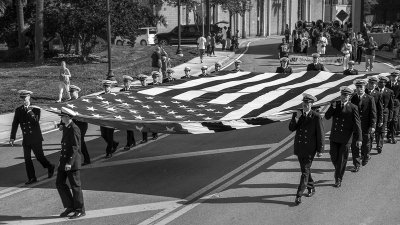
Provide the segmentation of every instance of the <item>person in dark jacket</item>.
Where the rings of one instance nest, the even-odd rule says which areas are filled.
[[[190,79],[191,77],[191,73],[190,75],[191,71],[191,68],[189,67],[185,67],[184,70],[185,75],[180,78],[183,79]]]
[[[241,72],[244,70],[240,69],[242,62],[243,61],[237,60],[236,60],[234,64],[235,66],[236,67],[232,70],[230,71],[233,72]]]
[[[57,189],[63,204],[65,211],[60,214],[60,217],[67,217],[71,213],[75,213],[68,218],[75,219],[86,215],[84,205],[80,174],[81,164],[80,148],[81,146],[81,136],[79,127],[74,123],[69,115],[62,113],[61,115],[61,119],[64,125],[63,128],[63,133],[61,143],[61,152],[58,169],[56,184]],[[66,182],[68,178],[71,187],[71,191]]]
[[[365,166],[370,159],[370,144],[371,146],[370,134],[374,133],[376,128],[377,116],[377,112],[374,98],[371,96],[365,93],[365,87],[367,83],[365,80],[360,79],[356,79],[353,83],[356,87],[356,93],[351,97],[350,101],[358,107],[359,114],[361,123],[362,136],[361,157],[360,154],[360,149],[356,146],[357,140],[355,140],[355,136],[353,136],[353,141],[351,146],[353,163],[354,167],[353,172],[358,172],[362,161],[362,165]]]
[[[324,149],[324,140],[325,136],[321,117],[318,113],[312,110],[312,105],[317,100],[314,96],[307,94],[303,94],[302,111],[293,113],[289,126],[289,131],[296,131],[294,142],[294,153],[298,158],[300,164],[301,174],[300,183],[297,192],[295,202],[296,204],[300,204],[302,195],[306,188],[308,189],[307,197],[311,197],[315,192],[314,182],[311,175],[311,167],[315,154],[319,157],[321,156]]]
[[[289,62],[289,59],[286,57],[284,57],[280,59],[281,66],[276,69],[276,73],[278,73],[291,74],[292,72],[292,68],[288,66]]]
[[[390,80],[391,81],[386,84],[386,87],[392,90],[394,95],[393,98],[393,104],[392,117],[391,115],[392,120],[388,122],[388,132],[387,137],[393,145],[397,143],[397,140],[395,138],[397,125],[398,121],[398,117],[400,108],[400,85],[397,80],[400,74],[400,70],[395,70],[389,75]]]
[[[18,91],[20,97],[24,102],[22,106],[16,108],[12,124],[10,138],[9,142],[12,147],[16,138],[16,134],[19,124],[22,131],[22,136],[23,138],[22,143],[24,154],[25,165],[28,178],[28,181],[24,184],[28,185],[37,182],[34,166],[31,157],[31,152],[32,150],[36,158],[44,168],[47,168],[48,172],[48,178],[52,177],[54,173],[55,166],[48,161],[43,153],[43,149],[42,145],[43,139],[41,130],[39,122],[40,118],[40,109],[35,107],[31,106],[30,98],[33,92],[26,90]]]
[[[106,154],[105,158],[111,158],[113,153],[116,151],[119,144],[118,142],[114,141],[114,128],[108,127],[100,126],[101,136],[106,141],[107,145],[106,150]],[[109,80],[104,80],[102,81],[104,89],[104,93],[102,94],[107,94],[111,93],[111,85],[116,82],[114,82]]]
[[[131,130],[127,130],[127,142],[124,148],[124,150],[129,150],[135,146],[136,144],[135,138],[134,136],[134,132]],[[131,84],[133,80],[134,79],[130,76],[125,75],[123,76],[124,88],[121,89],[120,92],[123,92],[131,90]]]
[[[358,69],[357,71],[354,67],[355,62],[351,60],[348,63],[348,69],[344,70],[343,75],[358,75]]]
[[[177,80],[171,76],[174,74],[174,70],[172,68],[168,68],[166,72],[166,77],[163,79],[163,83],[166,83],[171,82]]]
[[[381,93],[377,90],[378,78],[374,76],[369,76],[368,79],[368,84],[366,90],[365,88],[365,93],[373,97],[374,99],[377,111],[377,115],[376,130],[378,130],[383,124],[383,106],[382,97]],[[376,132],[370,134],[370,143],[371,141],[369,153],[371,151],[372,147],[372,143],[375,138],[375,136]]]
[[[330,106],[325,115],[326,120],[332,119],[332,124],[330,136],[330,152],[331,160],[335,168],[335,172],[334,176],[335,180],[335,187],[339,188],[341,185],[346,167],[349,152],[352,141],[356,140],[356,147],[360,148],[362,144],[362,137],[360,117],[357,106],[353,104],[349,101],[352,94],[353,94],[353,90],[344,86],[340,88],[341,93],[340,97],[340,101],[333,101]],[[355,136],[353,140],[353,135]]]
[[[307,71],[325,71],[324,65],[320,63],[319,64],[319,59],[320,55],[317,53],[313,53],[312,55],[313,59],[313,63],[307,65]]]
[[[381,75],[377,77],[379,78],[378,86],[378,92],[380,92],[382,97],[382,104],[383,104],[382,108],[383,116],[382,126],[378,127],[376,133],[376,137],[375,135],[377,146],[377,151],[379,155],[382,151],[384,142],[384,139],[388,122],[392,120],[394,104],[393,100],[394,94],[392,90],[388,88],[385,87],[387,83],[390,80],[386,77]]]
[[[207,77],[210,75],[207,73],[208,67],[206,66],[202,66],[201,69],[201,75],[200,73],[199,77]]]

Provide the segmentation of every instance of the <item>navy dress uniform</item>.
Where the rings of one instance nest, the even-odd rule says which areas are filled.
[[[376,108],[377,116],[376,127],[376,131],[383,123],[383,107],[382,96],[381,94],[375,87],[379,81],[377,77],[370,76],[368,79],[369,87],[365,89],[365,93],[369,95],[374,98]],[[373,133],[370,133],[370,146],[369,152],[371,151],[372,147],[372,143],[375,137],[376,133],[377,132]]]
[[[234,66],[235,64],[235,69],[231,70],[231,72],[241,72],[244,70],[240,69],[240,67],[242,63],[242,61],[238,60],[236,62],[235,60]]]
[[[61,141],[61,152],[58,169],[56,184],[57,190],[60,196],[63,205],[66,210],[59,216],[65,217],[72,212],[74,212],[74,215],[70,217],[72,219],[80,217],[85,215],[85,212],[83,196],[81,185],[80,171],[81,167],[81,158],[80,154],[81,140],[81,136],[79,127],[69,118],[69,123],[65,122],[66,123],[63,127],[63,133]],[[69,187],[66,183],[67,178],[70,184],[71,188],[71,191]],[[61,114],[60,116],[70,118],[66,114]]]
[[[207,71],[208,67],[206,66],[202,66],[201,69],[202,73],[198,76],[201,77],[207,77],[210,75],[206,73],[208,72]]]
[[[358,75],[358,69],[357,71],[354,67],[350,67],[352,68],[349,68],[345,70],[344,69],[343,75]],[[356,64],[355,63],[354,61],[350,61],[348,62],[349,66],[352,65]]]
[[[340,187],[346,167],[349,152],[351,144],[353,140],[353,134],[355,140],[360,143],[362,141],[361,130],[361,124],[358,110],[357,106],[346,100],[354,91],[347,87],[341,87],[341,98],[345,100],[344,102],[341,101],[332,103],[325,115],[325,118],[329,120],[332,118],[332,124],[330,136],[330,152],[331,160],[335,168],[335,187]]]
[[[112,154],[116,151],[119,144],[118,142],[114,141],[114,133],[115,129],[113,128],[108,127],[100,126],[100,130],[102,138],[106,141],[107,145],[106,150],[106,158],[108,158],[112,157]],[[108,80],[103,80],[102,83],[103,83],[103,87],[108,88],[110,88],[113,83],[115,83],[115,82]],[[102,93],[105,94],[106,94],[106,92]]]
[[[361,79],[357,79],[353,82],[357,88],[357,93],[352,96],[350,100],[352,103],[358,107],[361,124],[362,140],[361,153],[360,157],[360,149],[356,145],[356,141],[357,141],[353,135],[353,141],[351,146],[352,156],[354,168],[353,172],[358,172],[361,164],[361,159],[363,166],[367,164],[370,158],[370,144],[371,146],[370,134],[375,132],[377,121],[377,112],[374,98],[364,92],[367,82]]]
[[[301,197],[306,188],[309,190],[307,196],[310,197],[315,193],[314,182],[311,175],[311,167],[315,154],[318,153],[320,157],[320,155],[324,149],[324,130],[320,114],[312,110],[310,105],[308,110],[303,108],[302,115],[296,121],[296,113],[294,113],[291,120],[289,124],[289,131],[296,131],[294,142],[294,153],[298,158],[300,164],[301,174],[300,182],[297,191],[295,204],[299,204],[301,201]],[[314,103],[317,99],[313,96],[304,93],[303,98],[303,104],[310,104]]]
[[[163,79],[163,83],[166,83],[171,82],[177,80],[171,76],[174,74],[174,70],[172,68],[168,68],[166,72],[167,74],[165,78]]]
[[[185,67],[184,69],[185,75],[180,78],[183,79],[190,79],[191,77],[190,73],[191,69],[190,67]]]
[[[283,57],[280,59],[281,65],[281,66],[276,69],[276,73],[291,74],[293,73],[292,68],[288,66],[289,60],[287,57]],[[284,68],[282,65],[283,63],[285,66]]]
[[[136,145],[136,141],[134,136],[134,132],[131,130],[127,130],[127,143],[125,147],[124,146],[124,150],[128,150]],[[134,79],[130,76],[124,75],[123,78],[124,84],[127,84],[119,91],[122,92],[133,90],[132,89],[130,85],[130,84],[133,80]]]
[[[395,138],[398,121],[400,106],[400,85],[397,81],[397,77],[400,75],[400,71],[398,70],[393,71],[390,75],[394,81],[391,80],[391,81],[386,84],[386,87],[392,90],[394,95],[393,98],[393,106],[392,115],[390,116],[392,119],[388,124],[388,132],[387,136],[388,138],[391,142],[393,144],[397,143],[396,139]]]
[[[43,138],[39,122],[41,112],[39,108],[35,108],[30,105],[30,97],[32,93],[31,91],[23,90],[18,91],[20,98],[24,98],[25,104],[17,108],[16,108],[12,124],[10,138],[10,142],[13,146],[14,141],[16,138],[16,133],[19,125],[21,127],[23,140],[22,139],[22,143],[24,154],[25,166],[28,178],[28,181],[24,184],[31,184],[37,181],[34,166],[31,157],[31,152],[32,150],[36,158],[40,163],[43,167],[48,169],[48,176],[49,178],[53,176],[55,166],[48,161],[43,152],[42,141],[43,143]]]
[[[383,76],[378,76],[379,81],[378,84],[378,92],[380,92],[382,97],[382,101],[383,117],[382,126],[378,127],[376,133],[376,137],[375,135],[377,146],[377,152],[381,154],[384,142],[384,137],[385,135],[388,122],[392,120],[391,116],[393,115],[392,111],[394,106],[393,98],[394,94],[393,91],[385,87],[386,83],[390,80],[387,77]]]
[[[324,65],[318,62],[318,60],[320,56],[318,53],[316,53],[312,54],[312,55],[314,62],[307,65],[307,71],[325,71]]]
[[[222,66],[223,65],[219,62],[216,62],[214,65],[214,71],[210,72],[213,74],[211,75],[217,75],[220,70],[221,70]]]

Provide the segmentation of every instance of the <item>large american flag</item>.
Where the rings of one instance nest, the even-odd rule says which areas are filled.
[[[93,124],[125,130],[133,130],[162,133],[183,134],[195,134],[221,132],[258,126],[289,119],[293,110],[301,108],[302,93],[307,93],[315,96],[319,99],[314,105],[321,106],[326,105],[339,96],[339,86],[346,86],[355,88],[352,82],[356,79],[366,79],[370,75],[376,76],[380,74],[365,74],[346,76],[336,73],[311,71],[288,74],[250,72],[224,72],[219,76],[200,78],[193,78],[189,80],[178,80],[170,83],[154,86],[138,87],[134,90],[126,92],[119,92],[94,96],[87,96],[61,104],[52,104],[41,107],[50,112],[59,113],[62,108],[73,115],[75,119]]]

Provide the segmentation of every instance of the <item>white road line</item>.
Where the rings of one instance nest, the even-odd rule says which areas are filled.
[[[258,161],[269,155],[270,153],[274,151],[294,137],[295,133],[292,133],[289,135],[284,139],[278,143],[272,148],[267,151],[265,151],[249,161],[237,168],[220,178],[206,186],[197,191],[189,196],[185,198],[187,202],[190,202],[199,197],[205,194],[224,182],[225,182],[230,179],[234,179],[234,175],[254,164]],[[170,208],[163,211],[155,215],[140,223],[139,225],[146,225],[153,224],[157,221],[161,219],[179,208],[179,206],[175,207],[177,208]],[[291,144],[292,146],[292,141]]]
[[[176,200],[174,201],[169,201],[145,204],[128,206],[119,207],[102,209],[86,211],[86,216],[73,221],[82,220],[111,216],[126,214],[148,211],[162,210],[170,208],[180,206],[179,202],[183,200]],[[46,224],[63,222],[70,221],[66,218],[61,218],[57,216],[59,215],[54,215],[54,218],[44,219],[20,220],[6,221],[2,221],[1,224],[6,224],[10,225],[17,224],[31,225]]]
[[[248,175],[264,165],[269,161],[283,152],[289,148],[293,145],[293,142],[289,142],[283,147],[273,153],[261,161],[244,171],[232,178],[230,180],[219,187],[215,189],[210,193],[208,195],[197,200],[193,203],[186,205],[182,207],[177,211],[167,216],[160,221],[153,224],[161,225],[166,224],[167,224],[172,221],[186,213],[200,204],[205,201],[214,197],[219,193]],[[292,135],[294,134],[293,132]]]
[[[238,147],[208,150],[193,152],[180,153],[176,154],[164,155],[148,157],[122,160],[106,162],[99,164],[89,165],[81,169],[86,169],[106,167],[114,166],[119,165],[132,164],[136,163],[149,162],[163,160],[192,157],[218,154],[228,153],[241,151],[245,151],[261,149],[267,149],[276,146],[275,142],[274,144],[255,145],[249,146]]]

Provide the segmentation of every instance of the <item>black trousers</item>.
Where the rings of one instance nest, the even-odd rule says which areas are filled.
[[[59,169],[57,174],[56,185],[59,194],[63,204],[64,208],[70,208],[76,211],[81,212],[85,212],[83,196],[81,185],[80,170],[70,171],[65,171]],[[66,183],[67,177],[71,187],[71,191]],[[72,194],[71,192],[72,189]]]
[[[378,148],[382,149],[383,148],[385,133],[386,133],[386,129],[388,122],[388,113],[384,113],[383,116],[383,125],[381,127],[377,127],[375,134],[376,141],[377,147]]]
[[[135,137],[134,136],[134,132],[129,130],[127,130],[127,144],[126,144],[127,146],[136,145]]]
[[[117,145],[117,142],[114,141],[114,130],[113,128],[103,127],[102,126],[100,127],[101,135],[106,142],[107,144],[106,150],[106,154],[111,154],[114,146]]]
[[[28,178],[28,179],[32,179],[36,178],[34,166],[31,157],[31,152],[32,150],[36,158],[44,168],[50,168],[53,166],[47,159],[44,155],[43,151],[42,142],[37,142],[39,143],[27,144],[23,144],[24,157],[26,170]]]
[[[142,140],[144,141],[148,141],[148,132],[142,132]],[[152,133],[152,137],[155,138],[157,138],[158,137],[158,133]]]
[[[397,126],[398,122],[399,108],[398,106],[396,107],[394,107],[393,110],[392,121],[388,122],[387,134],[387,138],[390,139],[394,139],[396,134]],[[397,99],[394,101],[398,101]]]
[[[351,146],[352,158],[354,167],[358,167],[361,165],[361,161],[368,161],[369,153],[370,155],[371,146],[372,144],[371,143],[370,134],[367,132],[369,131],[362,131],[362,144],[361,149],[356,146],[356,141],[354,137],[353,138]],[[361,151],[361,155],[360,153]]]
[[[362,54],[363,50],[362,47],[357,47],[357,53],[356,62],[360,63],[362,58]]]
[[[300,164],[301,174],[300,181],[297,192],[297,196],[302,196],[302,195],[306,188],[309,189],[313,189],[314,187],[314,180],[312,179],[311,172],[311,166],[313,161],[313,157],[298,157],[298,160]]]
[[[85,141],[84,139],[87,131],[88,129],[88,125],[87,123],[83,123],[83,124],[79,126],[81,134],[81,151],[84,158],[84,162],[86,163],[90,163],[90,158]]]
[[[350,146],[352,144],[342,143],[341,143],[330,141],[330,154],[331,160],[335,168],[335,172],[334,176],[336,181],[340,180],[340,182],[343,178],[344,173],[346,168],[348,157]]]

